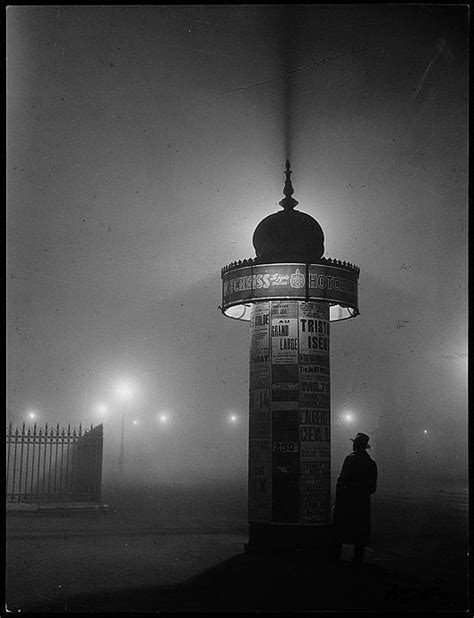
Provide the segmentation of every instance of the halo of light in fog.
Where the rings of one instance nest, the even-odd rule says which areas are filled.
[[[29,411],[28,414],[28,418],[32,420],[36,418],[37,416],[37,412],[33,411]]]
[[[136,419],[135,418],[132,422],[132,424],[136,426],[137,425],[139,424],[139,421]]]
[[[159,422],[164,423],[168,422],[169,418],[169,416],[165,414],[161,414],[158,418]]]
[[[347,423],[352,423],[353,419],[354,421],[354,416],[353,414],[348,412],[348,413],[343,414],[342,419]]]
[[[230,414],[229,421],[232,423],[237,423],[238,421],[239,420],[237,415],[233,414],[231,416]]]
[[[104,415],[108,412],[109,408],[107,404],[103,403],[98,403],[96,407],[97,413],[103,415]]]
[[[133,399],[135,392],[133,385],[129,381],[125,380],[121,380],[115,384],[114,389],[115,394],[119,400],[124,401],[129,401]]]
[[[427,434],[428,432],[428,430],[426,429],[424,429],[424,434]]]

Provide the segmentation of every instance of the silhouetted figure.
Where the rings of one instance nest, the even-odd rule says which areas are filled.
[[[370,496],[376,491],[377,475],[377,466],[367,452],[369,438],[366,434],[358,433],[355,438],[351,439],[353,443],[353,452],[346,456],[336,486],[336,497],[333,518],[333,535],[331,553],[331,558],[336,561],[340,558],[342,544],[354,544],[354,563],[359,564],[363,563],[364,550],[369,541],[370,535]]]

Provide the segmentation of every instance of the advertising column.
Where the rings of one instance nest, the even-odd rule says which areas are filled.
[[[250,362],[249,439],[249,522],[310,525],[327,524],[330,520],[330,389],[329,340],[329,304],[325,302],[288,301],[261,301],[252,306],[250,322],[251,343]]]

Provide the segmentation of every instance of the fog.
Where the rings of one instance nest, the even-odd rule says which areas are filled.
[[[285,158],[290,155],[298,209],[315,217],[325,232],[325,255],[360,266],[359,317],[331,325],[332,465],[336,474],[356,432],[368,432],[383,487],[465,483],[467,473],[467,7],[430,5],[172,6],[14,6],[7,9],[7,110],[8,132],[7,191],[7,423],[33,422],[77,426],[104,423],[104,483],[117,482],[122,415],[124,419],[125,482],[143,483],[247,482],[249,324],[226,319],[220,312],[222,267],[235,260],[253,257],[252,234],[260,219],[277,210],[282,195]],[[117,386],[126,382],[133,393],[126,402],[117,396]]]

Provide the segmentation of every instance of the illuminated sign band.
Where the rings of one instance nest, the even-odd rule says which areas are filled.
[[[327,301],[331,306],[331,320],[344,319],[358,315],[358,283],[359,269],[349,264],[328,259],[324,263],[312,264],[298,263],[246,264],[234,264],[222,271],[222,311],[227,316],[243,320],[250,320],[249,308],[252,303],[267,300],[286,300]]]

